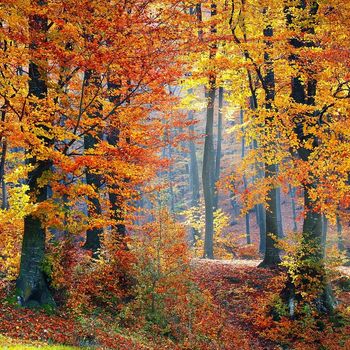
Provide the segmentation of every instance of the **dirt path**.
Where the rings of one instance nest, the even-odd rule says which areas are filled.
[[[262,260],[254,260],[234,259],[230,260],[210,259],[203,259],[196,258],[192,259],[194,266],[195,266],[202,263],[218,265],[228,265],[240,267],[239,266],[257,267],[261,261]],[[341,266],[336,268],[341,274],[345,275],[350,277],[350,266]]]
[[[241,266],[257,267],[261,260],[254,260],[234,259],[230,260],[210,259],[205,259],[195,258],[191,261],[195,264],[205,263],[217,265],[217,264]]]

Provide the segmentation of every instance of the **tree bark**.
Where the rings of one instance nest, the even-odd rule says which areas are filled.
[[[19,304],[23,306],[32,307],[48,304],[55,305],[54,301],[49,290],[47,280],[42,267],[45,254],[45,242],[46,238],[45,231],[40,217],[34,214],[29,214],[24,219],[24,232],[23,237],[19,276],[16,282],[17,292]],[[36,203],[44,202],[47,198],[47,185],[39,186],[38,183],[43,174],[51,169],[52,164],[49,159],[38,159],[34,155],[26,162],[34,168],[28,175],[29,194],[33,199],[36,195]],[[44,100],[47,96],[47,85],[45,73],[33,60],[29,64],[29,96],[33,96],[40,100]],[[47,28],[47,18],[43,15],[35,14],[29,17],[29,28],[31,41],[30,48],[32,52],[38,49],[37,42],[39,37],[42,35],[46,36]],[[40,0],[36,0],[31,2],[33,6],[47,6],[46,2]],[[53,142],[43,136],[39,137],[47,147]],[[38,128],[47,129],[37,121],[36,125]],[[29,152],[34,151],[29,148]]]
[[[298,274],[303,277],[301,281],[303,291],[316,291],[312,304],[317,308],[318,312],[323,313],[330,313],[334,310],[335,303],[330,285],[328,283],[323,259],[324,257],[324,251],[322,245],[322,214],[315,210],[316,204],[311,198],[310,191],[314,190],[318,185],[317,180],[303,185],[304,195],[304,209],[306,212],[303,225],[301,248],[299,254],[300,257],[298,263],[299,267]],[[299,75],[292,77],[291,96],[295,103],[314,106],[317,86],[317,82],[314,78],[314,72],[307,68],[303,67],[303,71],[307,73],[307,79],[303,78]],[[301,145],[297,151],[299,157],[303,162],[308,162],[311,154],[318,146],[317,136],[309,135],[304,135],[304,123],[306,123],[308,115],[297,115],[295,127],[295,132]],[[312,35],[315,33],[314,25],[315,21],[315,16],[318,10],[318,4],[315,0],[308,7],[305,2],[301,1],[298,6],[299,10],[302,10],[304,15],[307,20],[307,25],[300,28],[302,32],[306,32]],[[303,301],[303,295],[297,290],[301,286],[294,286],[291,276],[282,294],[283,297],[289,307],[291,316],[293,316],[291,310],[294,310],[295,298]],[[297,49],[307,46],[315,46],[315,44],[309,41],[305,41],[301,38],[295,37],[289,40],[292,48]],[[298,24],[293,17],[293,12],[286,9],[288,26]],[[297,55],[292,55],[289,60],[294,64],[302,65]],[[312,143],[310,148],[306,148],[302,146],[311,139]]]
[[[124,217],[123,216],[121,205],[122,198],[118,194],[118,185],[114,184],[109,185],[108,195],[109,199],[111,213],[111,217],[115,224],[113,225],[116,232],[118,241],[123,240],[126,235],[126,228],[123,222]],[[107,83],[108,85],[109,101],[116,105],[120,105],[120,94],[118,90],[121,88],[121,83],[118,78],[116,82],[112,81],[112,74],[109,74]],[[111,146],[117,147],[119,141],[120,131],[115,125],[111,125],[107,133],[107,141]],[[127,247],[126,243],[125,245],[126,249]]]
[[[245,215],[246,235],[246,240],[247,244],[251,244],[250,225],[250,217],[249,210]],[[245,142],[244,129],[242,126],[242,130],[243,136],[242,134],[241,149],[241,159],[243,160],[245,156]],[[240,114],[240,121],[241,125],[243,125],[244,117],[243,110],[241,107]],[[246,192],[247,186],[247,180],[245,175],[243,175],[243,183],[244,189]]]
[[[293,224],[293,231],[296,232],[297,232],[298,227],[297,229],[296,214],[296,208],[295,197],[296,193],[295,188],[293,188],[290,184],[289,186],[289,192],[291,199],[292,214]]]
[[[343,238],[343,229],[340,217],[337,214],[336,223],[337,227],[338,245],[338,249],[341,253],[342,252],[345,250]]]
[[[203,168],[202,175],[203,189],[205,208],[205,231],[204,254],[205,258],[214,259],[213,246],[214,224],[214,207],[213,209],[214,201],[214,158],[213,135],[214,99],[215,101],[215,78],[211,77],[210,87],[208,93],[208,101],[206,121],[206,130],[203,160]]]
[[[200,197],[200,190],[199,175],[197,158],[196,151],[196,147],[195,143],[193,139],[195,134],[195,128],[193,124],[190,124],[189,129],[189,134],[190,138],[189,141],[190,161],[189,168],[189,179],[191,195],[191,207],[196,209],[199,205]],[[199,231],[192,227],[191,232],[191,236],[192,244],[194,244],[199,236]],[[193,111],[189,111],[188,116],[189,121],[193,121]],[[188,92],[191,93],[193,92]]]
[[[278,207],[278,196],[277,189],[274,183],[268,193],[267,207],[265,211],[266,223],[266,230],[265,247],[264,258],[262,262],[259,266],[262,267],[277,267],[281,260],[279,254],[279,250],[276,246],[275,238],[279,236]],[[267,48],[264,55],[264,60],[266,68],[266,74],[264,78],[265,104],[265,109],[269,111],[273,110],[273,105],[275,97],[275,80],[273,64],[268,50],[272,44],[269,39],[273,36],[273,30],[271,25],[268,25],[264,30],[265,41]],[[265,163],[265,178],[270,179],[276,178],[278,171],[278,165],[276,164]],[[272,122],[272,117],[267,117],[266,121],[267,123]]]
[[[217,183],[220,177],[221,158],[222,156],[222,129],[223,117],[222,113],[223,103],[223,87],[219,87],[218,98],[218,115],[217,136],[217,147],[216,151],[215,168],[215,183],[214,204],[214,211],[218,209],[218,207],[219,191],[217,187]]]
[[[101,175],[96,172],[97,171],[88,167],[86,169],[86,183],[91,186],[92,186],[96,194],[93,196],[88,198],[89,205],[88,214],[90,218],[101,215],[102,214],[102,210],[98,195],[99,188],[101,187]],[[92,251],[92,257],[97,258],[99,254],[99,250],[101,247],[101,237],[103,233],[103,228],[93,227],[87,230],[86,235],[86,240],[83,248]],[[90,70],[86,70],[84,74],[84,82],[85,88],[91,86],[93,89],[98,87],[99,82],[99,78],[96,72]],[[84,148],[86,151],[95,148],[99,141],[97,137],[90,134],[84,135]],[[90,119],[95,117],[94,113],[98,113],[98,111],[101,107],[98,102],[93,106],[95,110],[94,110],[93,114],[89,114]],[[102,136],[100,133],[100,139]]]
[[[278,238],[282,238],[284,237],[283,226],[282,212],[281,203],[281,188],[277,186],[276,191],[277,202],[276,205],[277,214],[278,230]],[[278,173],[278,168],[277,171]]]
[[[209,85],[207,94],[208,100],[206,118],[206,123],[205,138],[203,160],[202,180],[203,184],[203,189],[205,208],[205,231],[204,252],[203,256],[210,259],[214,258],[213,246],[214,224],[214,212],[213,208],[214,202],[215,163],[215,158],[213,140],[214,107],[216,86],[216,75],[210,72],[209,79]],[[210,51],[209,56],[210,62],[215,57],[217,48],[216,43],[210,45]],[[215,3],[211,3],[211,17],[216,16],[216,7]],[[212,34],[216,33],[216,28],[212,26],[211,30]]]

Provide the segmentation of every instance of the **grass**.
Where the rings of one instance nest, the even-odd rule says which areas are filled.
[[[52,350],[74,350],[83,349],[81,348],[73,347],[69,346],[57,345],[49,345],[44,343],[36,342],[28,342],[24,341],[22,342],[17,339],[13,339],[6,337],[0,335],[0,349],[3,350],[31,350],[35,349]]]

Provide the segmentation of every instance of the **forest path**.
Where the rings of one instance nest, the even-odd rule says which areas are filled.
[[[225,315],[225,327],[234,339],[233,344],[239,344],[239,350],[280,350],[280,346],[261,337],[251,321],[256,318],[256,312],[261,313],[257,308],[257,299],[264,295],[265,291],[271,291],[270,285],[271,281],[277,274],[277,270],[261,269],[257,267],[261,260],[227,260],[205,259],[193,259],[192,263],[195,279],[201,288],[209,291],[217,308]],[[237,345],[232,347],[232,350],[238,350]]]
[[[195,264],[200,263],[219,264],[240,266],[244,266],[257,267],[261,260],[257,260],[239,259],[232,259],[228,260],[220,259],[209,259],[199,258],[195,258],[191,261]]]
[[[258,260],[238,259],[225,260],[217,259],[207,259],[195,258],[191,260],[194,265],[205,263],[217,265],[228,265],[235,266],[240,267],[238,266],[256,267],[259,265],[262,260]],[[350,266],[340,266],[335,269],[338,271],[342,274],[347,276],[350,277]]]

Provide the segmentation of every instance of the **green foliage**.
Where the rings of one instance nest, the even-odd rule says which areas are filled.
[[[270,305],[271,309],[271,314],[274,320],[281,320],[282,317],[287,317],[289,316],[289,312],[288,307],[284,300],[283,301],[280,295],[274,295],[274,297],[273,297]]]
[[[307,234],[294,233],[296,234],[290,236],[288,241],[286,240],[279,243],[285,252],[281,265],[285,267],[294,289],[295,294],[306,302],[310,302],[318,298],[321,291],[325,288],[326,278],[325,262],[322,256],[322,246],[318,239],[316,239]]]

